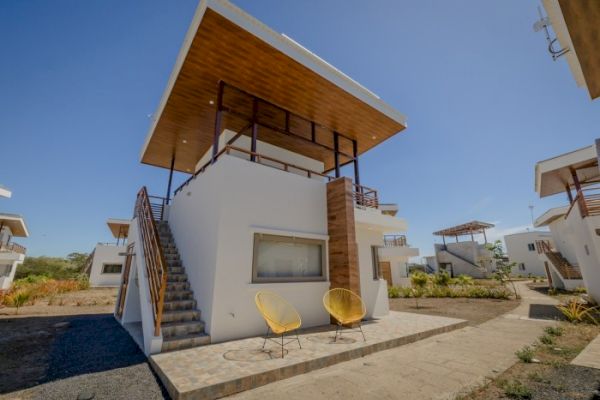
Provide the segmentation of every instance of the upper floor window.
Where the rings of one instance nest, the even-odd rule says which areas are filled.
[[[530,243],[526,246],[528,246],[528,250],[531,251],[535,251],[535,245],[534,243]]]

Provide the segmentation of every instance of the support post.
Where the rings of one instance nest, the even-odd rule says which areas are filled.
[[[567,194],[569,202],[569,204],[572,204],[573,202],[573,198],[571,190],[569,185],[568,184],[565,186],[565,190]]]
[[[459,243],[458,236],[459,235],[455,235],[456,243]]]
[[[442,235],[443,241],[444,246],[446,246],[445,235]]]
[[[216,107],[215,122],[213,138],[213,146],[211,164],[213,164],[216,162],[216,158],[219,151],[219,137],[221,132],[222,112],[222,100],[224,88],[224,82],[219,80],[218,89]]]
[[[167,190],[166,197],[166,202],[167,206],[170,202],[170,199],[172,183],[173,174],[174,170],[175,156],[175,151],[173,151],[170,167],[169,174]]]
[[[359,169],[358,154],[357,141],[353,139],[353,149],[354,163],[353,161],[354,166],[354,170],[355,184],[358,185],[360,191],[360,180]]]
[[[472,242],[474,242],[474,238],[472,228],[470,231],[470,234]]]
[[[484,238],[484,243],[486,244],[488,243],[487,240],[485,229],[482,230],[482,231]]]
[[[339,136],[337,132],[334,132],[334,153],[335,173],[335,177],[338,178],[340,177],[340,170],[339,149]]]
[[[253,100],[253,106],[252,127],[251,150],[251,161],[254,162],[257,160],[255,155],[257,148],[258,123],[257,122],[258,105],[258,101],[255,97]]]
[[[578,177],[577,172],[575,169],[571,169],[571,173],[573,180],[576,190],[578,194],[581,190],[581,185]]]
[[[311,140],[314,144],[316,141],[316,131],[315,122],[313,121],[311,121]]]

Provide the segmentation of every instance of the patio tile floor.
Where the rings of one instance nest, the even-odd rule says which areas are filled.
[[[150,362],[173,399],[211,399],[258,387],[276,381],[384,350],[410,343],[438,334],[451,331],[466,326],[466,321],[451,318],[396,312],[391,312],[387,317],[364,323],[362,328],[368,341],[364,342],[360,333],[344,333],[337,343],[333,342],[335,326],[328,326],[300,331],[301,350],[295,342],[288,343],[282,360],[278,344],[268,341],[265,350],[261,350],[264,338],[256,337],[232,341],[151,356]]]

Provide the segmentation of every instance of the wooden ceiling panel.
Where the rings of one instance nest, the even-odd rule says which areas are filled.
[[[208,8],[205,13],[161,114],[142,157],[142,162],[153,165],[168,168],[175,151],[175,170],[191,172],[204,153],[210,149],[213,140],[218,84],[221,80],[309,120],[357,140],[359,155],[404,129],[403,125],[375,109],[212,10]],[[260,127],[259,139],[301,154],[321,160],[330,168],[333,164],[333,154],[313,144]],[[253,106],[242,96],[236,96],[226,90],[224,99],[236,108],[249,112]],[[264,107],[261,103],[260,112],[264,117],[277,121],[277,127],[285,123],[285,114],[275,107]],[[333,147],[333,139],[330,131],[317,126],[316,131],[318,141]],[[302,119],[291,120],[289,125],[310,138],[310,129]],[[223,128],[239,131],[247,122],[226,117]],[[345,143],[343,152],[348,150]]]

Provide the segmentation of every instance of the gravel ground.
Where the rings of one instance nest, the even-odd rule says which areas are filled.
[[[0,363],[4,368],[0,369],[0,399],[84,399],[88,398],[99,399],[168,399],[168,395],[147,363],[146,358],[128,334],[118,323],[110,313],[93,315],[0,319],[0,335],[3,331],[17,329],[18,334],[0,337]]]

